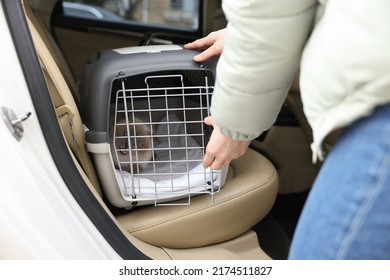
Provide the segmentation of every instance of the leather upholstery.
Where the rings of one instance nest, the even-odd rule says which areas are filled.
[[[124,215],[117,217],[119,222],[124,226],[129,233],[146,243],[160,247],[177,248],[186,248],[199,247],[229,240],[244,233],[261,220],[269,212],[273,205],[277,194],[278,186],[277,172],[271,163],[259,153],[249,149],[247,153],[239,159],[232,162],[225,185],[216,196],[216,200],[213,204],[208,195],[193,197],[189,206],[162,206],[158,207],[150,206],[134,210]]]

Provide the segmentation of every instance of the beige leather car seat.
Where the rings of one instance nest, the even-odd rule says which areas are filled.
[[[33,0],[24,0],[25,5],[27,8],[30,15],[30,19],[34,21],[37,29],[40,35],[44,41],[51,54],[53,54],[53,58],[57,65],[61,65],[60,70],[67,84],[70,89],[75,102],[78,104],[80,99],[80,95],[79,88],[75,80],[74,75],[66,60],[62,54],[62,52],[59,47],[56,43],[54,38],[51,33],[49,28],[45,22],[41,17],[36,15],[37,12],[35,8],[40,4],[42,7],[41,1]],[[52,5],[51,10],[56,2],[57,1],[50,1],[51,5]],[[45,8],[50,8],[50,5],[45,5]],[[50,20],[48,19],[45,21],[50,22]]]
[[[232,162],[228,173],[228,177],[222,190],[217,194],[215,203],[211,203],[209,196],[199,196],[192,198],[189,206],[144,207],[129,211],[117,217],[115,221],[130,241],[142,251],[152,258],[209,258],[242,258],[261,259],[268,258],[258,245],[256,237],[250,229],[268,214],[274,203],[278,188],[278,177],[274,166],[262,155],[252,150],[248,150],[246,154],[239,159]],[[98,200],[110,215],[114,218],[102,201],[102,195],[95,171],[83,144],[84,137],[82,129],[82,122],[75,101],[59,67],[48,45],[52,42],[46,40],[39,22],[25,0],[25,8],[33,39],[64,136],[75,159],[75,163],[79,168],[81,174]]]

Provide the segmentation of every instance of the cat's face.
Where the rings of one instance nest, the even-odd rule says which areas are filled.
[[[129,123],[127,126],[125,117],[124,117],[117,120],[117,124],[115,130],[115,134],[114,145],[111,145],[115,165],[118,169],[120,164],[122,169],[133,173],[137,173],[141,172],[152,158],[153,154],[152,150],[153,146],[150,128],[149,125],[145,124],[140,118],[134,118],[134,122],[129,117]],[[110,137],[113,137],[113,133],[114,129],[113,128]],[[117,155],[119,162],[119,164],[116,158]],[[132,163],[133,170],[131,170],[131,165]]]

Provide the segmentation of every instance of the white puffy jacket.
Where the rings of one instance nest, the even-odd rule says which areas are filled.
[[[214,120],[221,128],[222,133],[234,139],[241,140],[252,139],[271,126],[275,120],[300,63],[301,68],[300,85],[305,113],[312,128],[314,140],[312,146],[314,156],[322,158],[321,145],[324,137],[334,129],[347,125],[359,118],[370,114],[377,105],[390,103],[390,16],[390,0],[339,0],[319,1],[325,7],[323,16],[316,25],[308,40],[318,3],[314,0],[244,0],[223,0],[223,9],[229,23],[226,32],[224,49],[217,66],[217,78],[211,111]]]

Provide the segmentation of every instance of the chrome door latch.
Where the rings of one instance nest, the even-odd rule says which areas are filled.
[[[22,124],[22,122],[26,120],[31,116],[31,112],[28,112],[19,116],[16,115],[12,109],[3,106],[3,107],[0,108],[0,113],[1,117],[13,136],[19,141],[22,139],[24,130]]]

